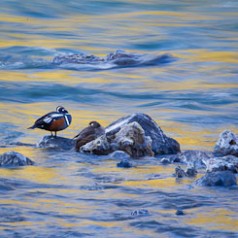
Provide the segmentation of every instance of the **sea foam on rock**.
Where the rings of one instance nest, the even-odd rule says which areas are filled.
[[[7,152],[1,155],[0,156],[0,167],[2,167],[7,166],[5,167],[12,166],[20,166],[33,165],[34,163],[34,162],[20,153],[12,151],[8,152]]]
[[[95,140],[90,142],[85,145],[81,147],[81,152],[101,155],[105,155],[113,152],[117,150],[121,150],[129,154],[130,156],[135,158],[147,156],[152,156],[160,154],[174,154],[180,152],[180,147],[179,143],[175,140],[171,138],[166,136],[161,129],[152,118],[145,114],[141,113],[136,113],[125,117],[124,117],[114,122],[106,128],[106,134],[101,136]]]

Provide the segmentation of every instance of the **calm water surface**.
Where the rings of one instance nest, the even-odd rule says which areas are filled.
[[[64,105],[71,113],[73,117],[72,125],[60,134],[66,137],[72,137],[90,121],[96,119],[106,126],[114,120],[133,112],[143,112],[152,116],[166,133],[180,142],[182,149],[195,149],[212,150],[220,132],[228,128],[237,133],[238,97],[237,69],[238,57],[238,2],[234,0],[195,1],[155,0],[142,1],[124,0],[110,1],[88,0],[77,1],[51,0],[34,1],[0,0],[0,153],[12,150],[19,151],[36,162],[36,166],[14,169],[1,169],[0,192],[0,237],[7,237],[238,237],[238,192],[237,188],[227,189],[210,189],[194,187],[189,179],[177,181],[172,177],[174,166],[162,167],[156,159],[143,159],[135,162],[136,167],[131,169],[123,169],[115,167],[117,162],[109,157],[103,158],[82,155],[72,152],[63,153],[42,151],[31,147],[17,146],[15,142],[36,143],[47,133],[39,130],[31,131],[26,130],[36,118],[60,105]],[[165,65],[97,70],[87,67],[71,70],[50,67],[54,56],[69,53],[83,53],[104,56],[118,49],[133,53],[157,56],[166,53],[170,54],[175,60]],[[149,213],[138,216],[131,216],[132,211],[145,208]],[[185,216],[175,216],[176,209],[184,209]]]

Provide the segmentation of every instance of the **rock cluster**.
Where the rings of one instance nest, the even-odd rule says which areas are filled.
[[[156,157],[162,164],[175,163],[187,166],[187,170],[178,166],[174,169],[176,178],[189,177],[195,177],[199,170],[205,171],[205,175],[197,180],[194,184],[205,186],[232,186],[237,184],[235,173],[238,174],[238,137],[230,131],[224,131],[220,135],[213,152],[189,150],[181,152],[179,143],[175,140],[166,136],[162,130],[152,118],[145,114],[141,113],[137,113],[121,118],[105,128],[104,134],[100,135],[95,139],[82,146],[79,151],[82,153],[88,153],[98,155],[109,155],[111,159],[122,160],[116,165],[121,168],[126,168],[135,167],[131,160],[132,158],[149,157]],[[38,148],[58,150],[58,151],[67,150],[73,150],[75,146],[75,141],[71,139],[60,137],[45,136],[37,145]],[[31,165],[34,163],[30,159],[16,152],[8,152],[0,156],[0,166],[16,166]]]

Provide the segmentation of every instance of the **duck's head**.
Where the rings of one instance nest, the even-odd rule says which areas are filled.
[[[68,113],[68,111],[62,106],[58,106],[56,109],[57,112],[62,113]]]

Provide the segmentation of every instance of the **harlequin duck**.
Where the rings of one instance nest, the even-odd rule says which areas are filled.
[[[76,140],[75,149],[77,151],[79,151],[81,147],[89,142],[94,140],[98,137],[104,134],[105,133],[105,129],[96,121],[91,121],[89,124],[89,126],[85,128],[77,135],[72,139]]]
[[[69,126],[72,120],[72,118],[71,116],[65,108],[61,106],[58,106],[55,112],[50,112],[41,117],[35,121],[34,125],[28,128],[29,129],[33,129],[37,128],[47,130],[51,132],[51,135],[53,135],[52,132],[55,132],[55,138],[57,135],[57,131],[63,130]]]

